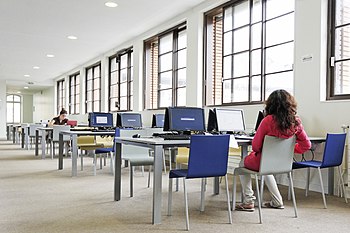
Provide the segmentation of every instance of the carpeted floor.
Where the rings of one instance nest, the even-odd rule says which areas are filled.
[[[72,178],[70,158],[65,158],[64,163],[65,169],[61,171],[57,170],[57,158],[42,160],[34,155],[34,150],[24,150],[8,141],[0,141],[0,232],[13,233],[26,232],[30,233],[79,232],[183,232],[185,228],[184,206],[182,189],[173,195],[173,216],[167,216],[167,193],[168,179],[163,174],[163,196],[162,225],[151,225],[152,197],[152,189],[147,188],[147,175],[143,176],[139,170],[135,175],[134,197],[129,199],[129,177],[128,168],[123,168],[122,177],[122,200],[118,202],[113,201],[113,177],[110,173],[109,167],[105,167],[101,170],[97,170],[97,176],[93,176],[92,158],[84,158],[84,171],[78,171],[78,177]],[[251,213],[233,211],[233,225],[228,224],[227,209],[224,192],[224,183],[221,184],[221,194],[217,196],[212,195],[212,184],[210,180],[206,197],[206,208],[204,212],[199,212],[200,188],[200,180],[191,180],[189,184],[190,232],[197,232],[285,232],[348,232],[350,228],[350,204],[346,204],[343,198],[331,196],[327,197],[328,209],[323,209],[321,194],[312,192],[305,198],[303,190],[296,190],[299,217],[295,219],[292,203],[285,199],[286,210],[263,209],[263,224],[258,224],[258,211]],[[286,199],[287,191],[286,187],[280,187],[282,194]],[[268,194],[266,190],[264,199],[268,199]]]

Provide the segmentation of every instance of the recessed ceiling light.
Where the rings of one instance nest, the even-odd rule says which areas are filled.
[[[30,75],[29,74],[25,74],[24,77],[30,77]]]
[[[106,1],[105,6],[113,8],[118,6],[118,4],[114,2],[107,2]]]
[[[40,69],[40,67],[36,66],[34,66],[33,69]]]
[[[20,92],[22,91],[17,91],[18,94],[22,93]]]
[[[28,86],[24,86],[24,89],[29,89],[29,87]]]
[[[52,54],[47,54],[46,56],[49,58],[51,58],[56,57]]]
[[[72,35],[66,37],[69,39],[72,40],[77,40],[78,38],[76,36]]]

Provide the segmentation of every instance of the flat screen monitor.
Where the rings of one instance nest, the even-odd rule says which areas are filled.
[[[261,122],[265,116],[263,111],[259,111],[258,114],[255,126],[255,130],[256,132]]]
[[[152,121],[152,127],[155,128],[163,128],[164,124],[164,115],[166,114],[153,114]]]
[[[113,116],[111,113],[95,112],[90,112],[88,116],[89,127],[106,128],[113,127]]]
[[[217,124],[216,114],[214,110],[210,109],[209,108],[208,118],[207,131],[209,132],[213,132],[218,131]]]
[[[243,110],[239,109],[226,109],[216,108],[215,111],[216,114],[218,131],[223,132],[230,132],[245,131],[245,126],[244,115]]]
[[[142,119],[141,114],[137,113],[118,113],[117,116],[117,127],[124,128],[142,128]]]
[[[189,131],[205,131],[204,115],[204,111],[202,108],[186,107],[170,107],[166,109],[163,130],[166,131],[176,131],[180,132]]]

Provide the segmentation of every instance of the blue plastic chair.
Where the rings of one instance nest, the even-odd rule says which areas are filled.
[[[319,175],[321,186],[324,208],[327,208],[324,190],[321,172],[321,169],[326,168],[334,167],[338,167],[339,176],[341,181],[342,186],[346,203],[347,201],[344,184],[343,179],[341,173],[340,166],[342,163],[344,149],[345,145],[346,137],[346,133],[342,133],[340,134],[327,134],[322,161],[311,160],[307,161],[295,162],[293,164],[293,169],[308,168],[307,171],[306,195],[307,196],[309,188],[310,168],[317,168]]]
[[[216,177],[225,176],[226,184],[226,190],[228,210],[229,219],[229,223],[232,224],[232,220],[230,206],[230,202],[227,178],[227,169],[229,146],[229,142],[230,138],[229,135],[219,135],[215,136],[209,135],[195,135],[191,137],[191,139],[188,166],[188,169],[180,169],[170,170],[169,175],[168,211],[168,215],[171,216],[173,178],[183,178],[186,221],[186,229],[189,230],[188,202],[187,198],[186,181],[187,179],[202,178],[201,195],[201,206],[200,210],[204,212],[204,202],[205,178],[210,177]]]

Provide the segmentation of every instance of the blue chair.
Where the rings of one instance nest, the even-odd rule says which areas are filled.
[[[339,134],[327,134],[322,161],[311,160],[307,161],[295,162],[293,164],[293,169],[307,168],[306,196],[307,196],[309,188],[310,168],[315,168],[318,170],[322,193],[324,208],[327,208],[322,178],[321,171],[322,168],[338,167],[339,176],[341,181],[342,186],[346,203],[347,201],[344,184],[343,179],[341,173],[340,166],[342,163],[344,149],[345,145],[346,137],[346,133]]]
[[[180,169],[170,170],[169,175],[168,211],[168,215],[171,216],[173,178],[183,178],[184,195],[186,220],[186,229],[189,230],[188,202],[187,198],[186,181],[188,179],[200,178],[215,177],[225,176],[226,182],[226,190],[228,210],[229,219],[229,223],[232,224],[232,220],[230,206],[230,202],[227,178],[227,169],[229,146],[229,135],[219,135],[215,136],[209,135],[195,135],[191,137],[189,158],[188,165],[188,169]],[[204,211],[204,201],[205,179],[202,179],[201,194],[201,211]]]

